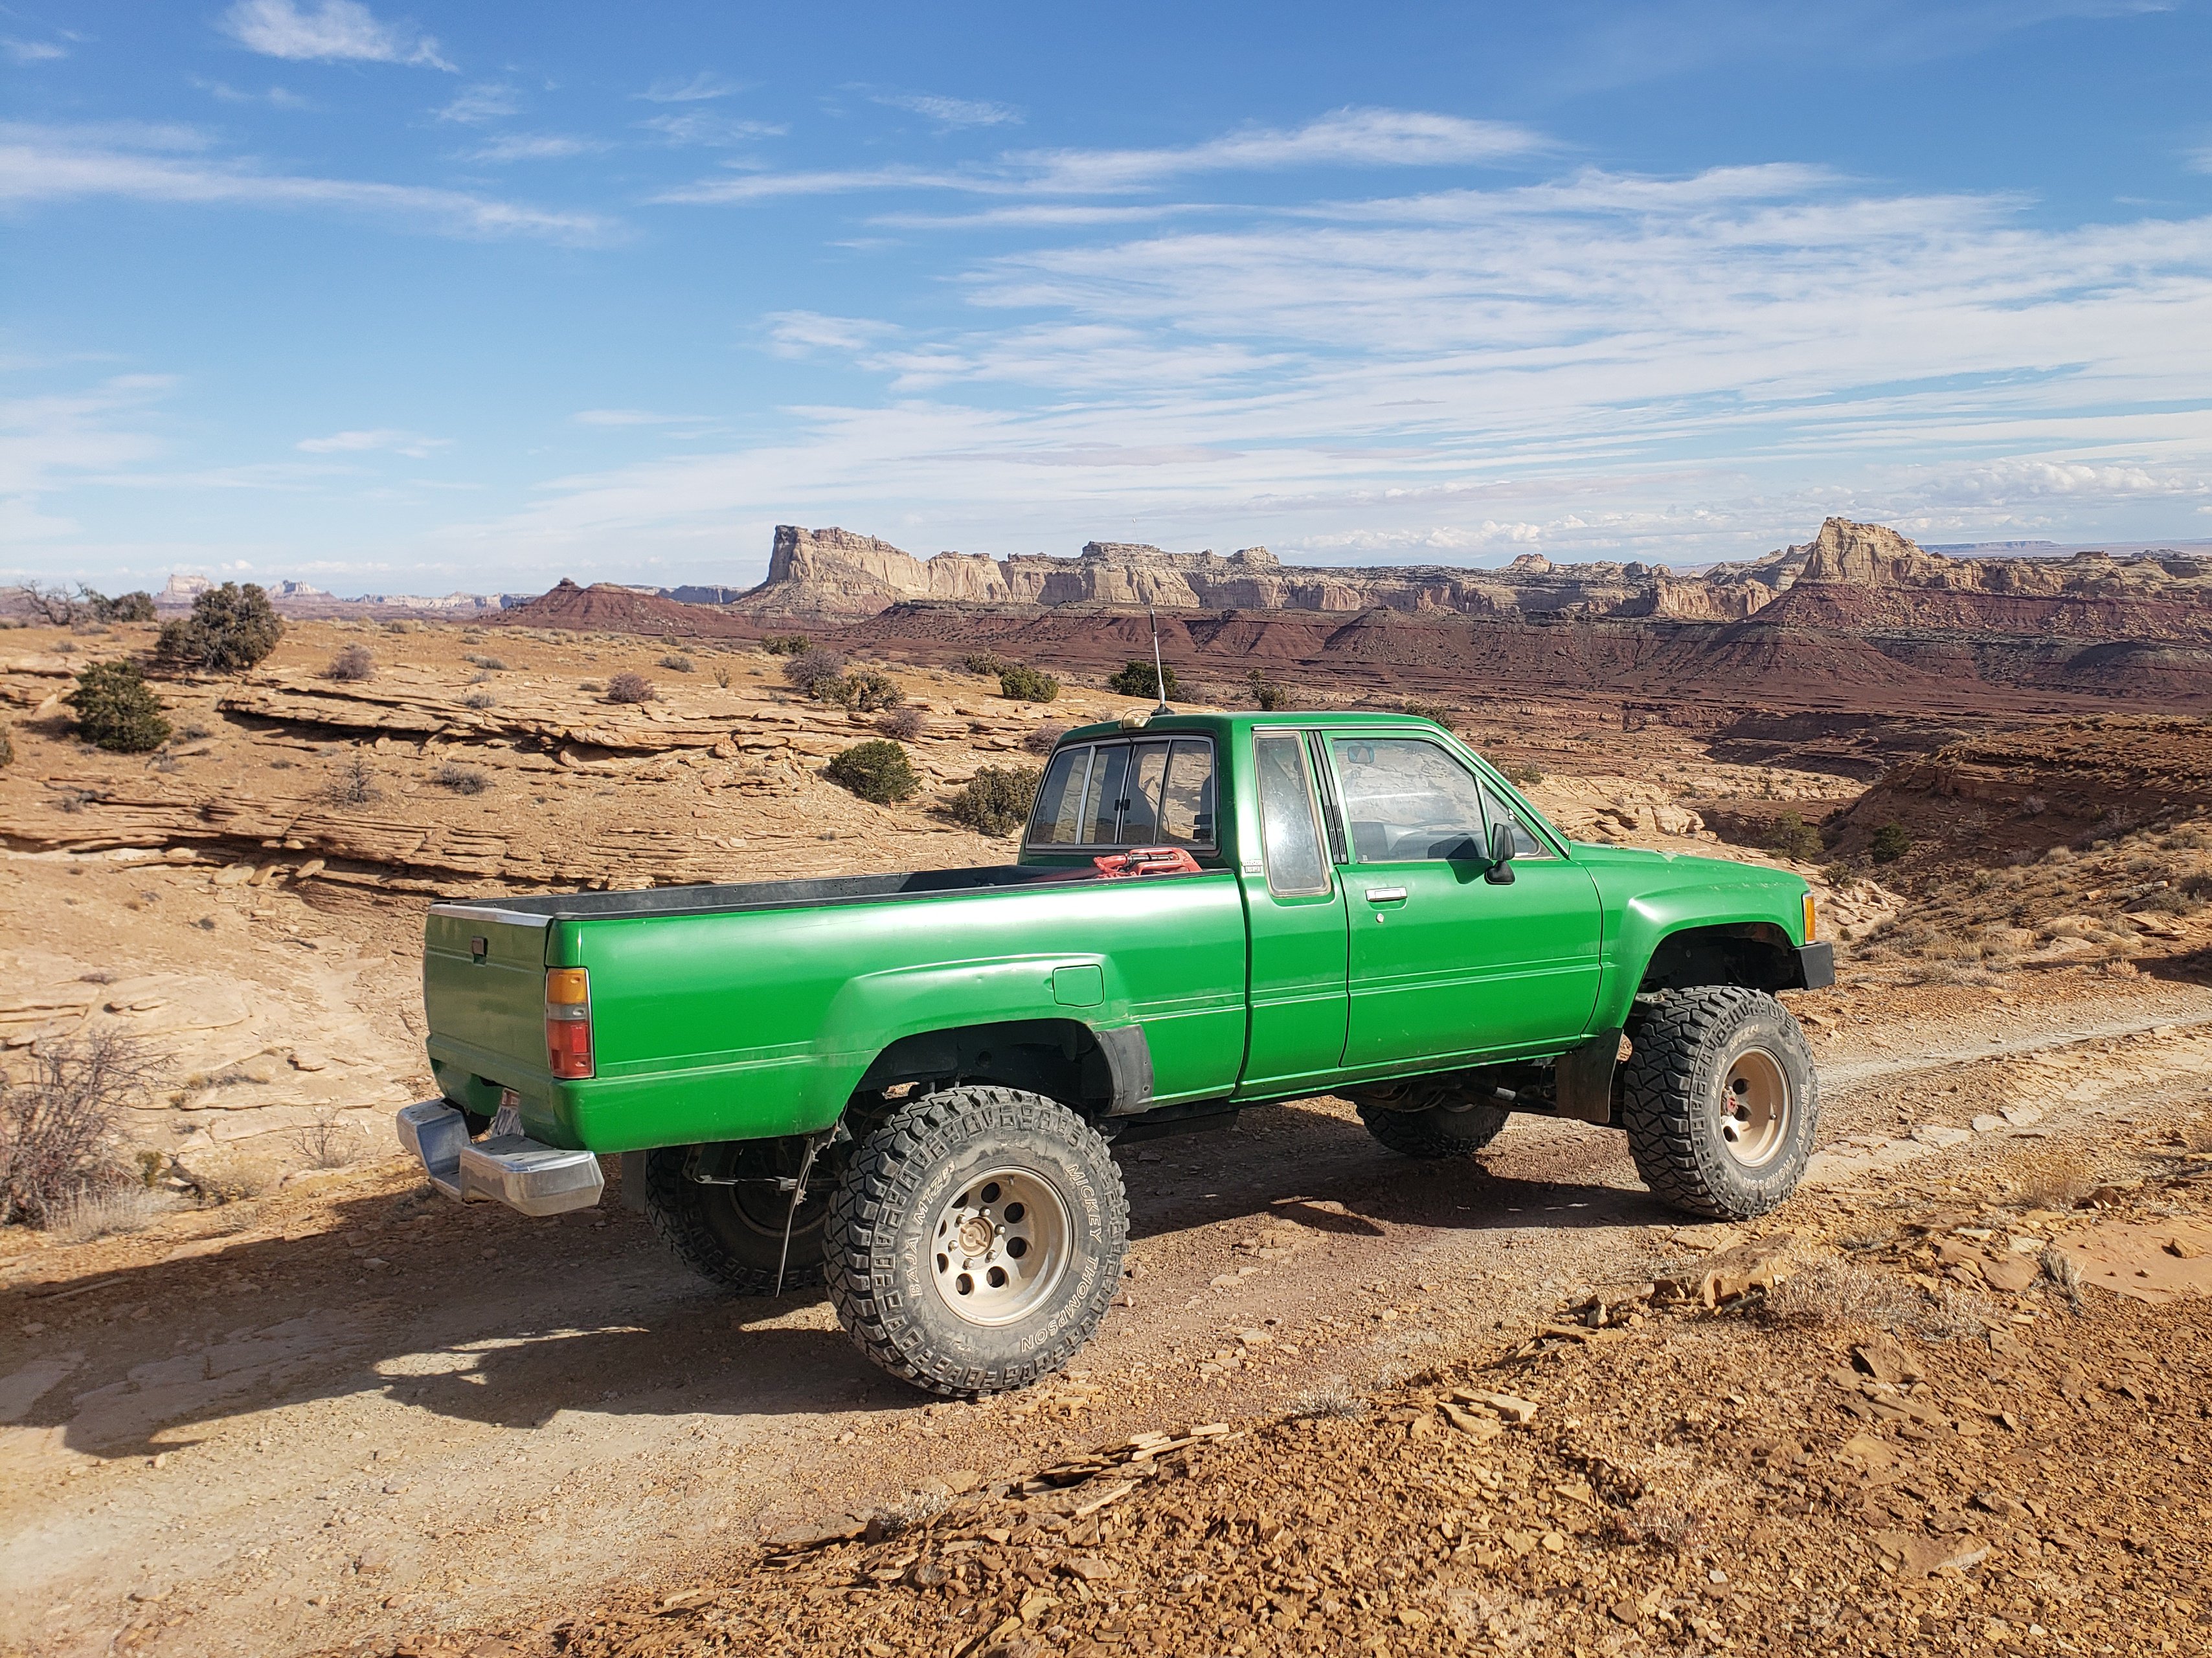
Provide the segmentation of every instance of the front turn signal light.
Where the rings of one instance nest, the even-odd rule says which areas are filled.
[[[1803,941],[1808,944],[1814,942],[1817,937],[1817,905],[1814,895],[1808,890],[1802,896]]]
[[[588,972],[580,967],[548,969],[545,991],[545,1030],[550,1073],[558,1080],[587,1079],[595,1075]]]

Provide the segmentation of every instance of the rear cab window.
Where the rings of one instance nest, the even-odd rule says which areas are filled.
[[[1042,783],[1024,839],[1026,849],[1054,851],[1105,851],[1137,846],[1170,845],[1208,852],[1217,846],[1218,791],[1213,744],[1203,735],[1113,740],[1063,747],[1053,756]]]

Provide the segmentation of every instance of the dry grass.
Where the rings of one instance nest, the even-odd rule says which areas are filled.
[[[1933,1295],[1929,1303],[1912,1318],[1909,1327],[1913,1333],[1931,1342],[1978,1337],[2008,1323],[2010,1315],[2006,1309],[1978,1291],[1954,1290],[1947,1285]]]
[[[489,775],[481,768],[449,762],[441,767],[432,776],[433,782],[456,793],[466,795],[477,795],[484,793],[490,786]]]
[[[2014,1200],[2021,1208],[2065,1211],[2074,1208],[2096,1185],[2094,1171],[2081,1154],[2062,1148],[2052,1148],[2021,1160],[2010,1181]]]
[[[1352,1390],[1346,1377],[1330,1376],[1293,1399],[1288,1412],[1292,1419],[1358,1418],[1369,1412],[1369,1401]]]
[[[1920,1309],[1919,1299],[1905,1284],[1839,1256],[1820,1256],[1773,1287],[1765,1302],[1765,1315],[1773,1321],[1792,1327],[1814,1329],[1854,1325],[1894,1328],[1912,1320]]]
[[[138,1184],[107,1186],[78,1191],[53,1205],[46,1230],[66,1243],[83,1243],[102,1237],[137,1231],[179,1206],[173,1194]]]
[[[325,1170],[345,1167],[361,1159],[368,1151],[360,1130],[330,1114],[323,1114],[313,1124],[295,1131],[290,1139],[307,1167]]]

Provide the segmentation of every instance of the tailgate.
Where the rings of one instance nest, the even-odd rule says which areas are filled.
[[[548,918],[486,906],[434,904],[426,922],[423,990],[430,1055],[447,1096],[478,1112],[494,1109],[501,1085],[542,1095],[550,1081],[544,1006]]]

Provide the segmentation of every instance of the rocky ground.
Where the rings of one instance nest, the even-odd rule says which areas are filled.
[[[111,1236],[0,1231],[0,1653],[883,1652],[963,1658],[1080,1651],[2197,1651],[2211,1394],[2203,1371],[2212,1000],[2196,964],[2212,936],[2185,826],[2154,825],[2004,871],[1929,870],[1904,897],[1848,870],[1822,890],[1853,932],[1841,989],[1793,998],[1821,1060],[1824,1152],[1799,1199],[1756,1227],[1687,1227],[1644,1194],[1615,1133],[1527,1118],[1473,1165],[1413,1165],[1382,1152],[1334,1099],[1247,1111],[1234,1129],[1127,1149],[1136,1241],[1126,1291],[1079,1370],[1032,1394],[971,1406],[926,1401],[867,1367],[817,1297],[730,1302],[688,1276],[619,1208],[544,1222],[435,1200],[383,1146],[385,1113],[422,1090],[416,993],[422,889],[446,881],[534,889],[623,825],[689,827],[709,873],[982,861],[1006,853],[940,815],[963,768],[1018,760],[1027,726],[1109,700],[1077,688],[1048,711],[1010,707],[956,673],[902,675],[947,731],[919,744],[932,789],[906,807],[864,807],[818,777],[819,750],[851,723],[787,697],[758,652],[702,650],[664,714],[717,729],[702,765],[543,732],[613,719],[581,684],[631,665],[670,683],[654,641],[374,635],[380,677],[342,689],[315,671],[350,633],[302,628],[252,681],[161,689],[209,728],[175,770],[86,754],[40,713],[55,640],[7,635],[19,761],[0,776],[9,1054],[113,1027],[173,1059],[131,1133],[170,1160],[161,1200]],[[1833,779],[1716,762],[1679,732],[1545,738],[1534,795],[1582,832],[1712,852],[1698,800],[1845,798]],[[392,863],[319,841],[295,770],[337,776],[366,743],[380,833],[422,837]],[[2077,949],[2047,949],[2129,859],[2164,859],[2172,902]],[[468,823],[520,852],[495,871],[434,872],[420,848]],[[173,850],[87,799],[128,785],[179,811]],[[452,736],[480,671],[538,729]],[[251,799],[284,835],[191,837],[208,801]],[[2006,925],[2030,937],[1966,964],[1941,951],[1952,933]],[[459,741],[494,786],[463,796],[432,780]],[[589,866],[590,879],[638,878],[629,852]],[[769,724],[793,743],[754,751],[731,737]]]

